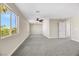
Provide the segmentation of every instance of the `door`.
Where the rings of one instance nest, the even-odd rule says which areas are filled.
[[[65,21],[60,21],[59,24],[59,38],[65,38],[66,33],[66,29],[65,24],[66,26]]]

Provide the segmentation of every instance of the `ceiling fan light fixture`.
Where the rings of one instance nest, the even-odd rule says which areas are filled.
[[[40,13],[39,9],[38,11],[37,9],[36,13]]]

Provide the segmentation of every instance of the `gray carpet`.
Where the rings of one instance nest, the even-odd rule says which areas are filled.
[[[45,37],[41,35],[32,35],[26,40],[25,40],[23,44],[16,50],[12,56],[78,56],[79,54],[79,43],[71,40],[69,39],[48,39]]]

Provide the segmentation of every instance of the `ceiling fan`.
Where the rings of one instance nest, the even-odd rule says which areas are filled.
[[[41,19],[37,18],[36,21],[43,22],[43,19]]]
[[[37,18],[36,21],[43,22],[43,19]],[[41,12],[38,10],[36,10],[36,13],[39,14]]]

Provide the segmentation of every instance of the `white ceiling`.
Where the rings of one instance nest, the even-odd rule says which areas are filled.
[[[77,3],[16,3],[15,5],[19,8],[22,13],[30,20],[33,20],[37,18],[37,17],[44,18],[50,18],[48,19],[53,18],[57,18],[61,19],[75,16],[79,15],[79,4]],[[38,13],[36,13],[36,11],[41,11]]]

